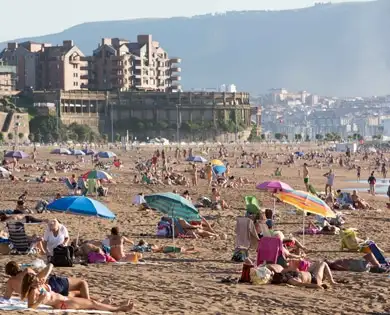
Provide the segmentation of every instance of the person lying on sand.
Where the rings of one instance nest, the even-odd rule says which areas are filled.
[[[319,263],[315,263],[310,266],[309,271],[305,272],[301,271],[284,271],[277,273],[273,275],[271,283],[274,284],[289,284],[294,286],[310,288],[321,289],[325,289],[328,287],[322,283],[328,279],[331,285],[337,284],[336,283],[333,278],[331,271],[327,263],[323,262]]]
[[[53,291],[64,296],[74,296],[81,297],[86,299],[90,299],[88,282],[79,278],[65,277],[55,276],[50,274],[54,266],[50,264],[45,268],[37,274],[33,269],[29,268],[22,270],[19,266],[15,261],[11,261],[6,264],[5,269],[5,273],[10,277],[7,282],[4,297],[6,299],[10,299],[14,293],[21,295],[22,280],[27,273],[33,274],[38,276],[37,277],[42,279],[46,279],[46,283],[51,286],[52,291]]]
[[[192,225],[185,220],[183,219],[179,219],[177,220],[180,225],[184,231],[186,235],[191,236],[195,238],[220,238],[220,236],[212,227],[207,221],[206,219],[202,218],[201,224],[200,226]],[[169,222],[171,222],[171,219],[168,219]]]
[[[110,254],[116,261],[120,262],[133,261],[134,259],[134,253],[131,253],[125,254],[124,247],[124,243],[127,243],[133,245],[135,243],[124,236],[120,235],[119,228],[114,226],[111,230],[111,235],[108,236],[110,249]]]
[[[389,268],[383,268],[381,265],[372,253],[368,253],[361,259],[340,259],[333,261],[325,261],[329,266],[331,270],[342,271],[362,272],[369,271],[374,273],[378,273],[387,272]]]
[[[93,310],[119,312],[128,312],[132,310],[134,305],[129,301],[125,304],[121,306],[117,306],[105,304],[89,299],[78,297],[64,296],[53,291],[50,285],[47,284],[47,275],[40,278],[37,274],[26,273],[23,278],[21,289],[21,300],[27,300],[28,308],[36,309],[42,304],[50,306],[55,309]]]

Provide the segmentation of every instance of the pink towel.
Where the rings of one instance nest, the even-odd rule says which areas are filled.
[[[282,253],[282,241],[277,237],[262,237],[259,241],[258,245],[257,260],[257,265],[259,265],[265,263],[273,263],[273,264],[277,263],[278,257],[283,254]]]
[[[252,220],[246,217],[239,217],[237,218],[236,227],[236,248],[240,247],[243,248],[257,248],[258,240],[259,240],[254,224]]]

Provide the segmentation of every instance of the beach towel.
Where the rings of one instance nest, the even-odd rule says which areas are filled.
[[[246,217],[238,217],[236,223],[236,248],[256,248],[259,240],[254,224],[252,220]]]
[[[269,263],[276,264],[279,256],[282,256],[282,249],[283,247],[281,239],[277,237],[263,237],[259,240],[258,244],[257,257],[257,266],[264,263]]]
[[[9,240],[11,244],[12,250],[13,253],[20,254],[28,254],[33,253],[32,251],[33,245],[28,239],[25,230],[24,224],[20,222],[10,222],[8,223],[7,224],[7,228],[9,235]]]
[[[103,314],[112,314],[112,312],[92,310],[55,310],[53,309],[49,306],[42,305],[40,306],[36,309],[28,309],[27,304],[27,302],[22,301],[18,298],[13,298],[8,300],[6,299],[0,298],[0,312],[9,311],[26,311],[26,310],[35,312],[40,313],[38,312],[45,313],[59,313],[63,314],[70,313],[80,313]]]
[[[375,242],[370,241],[368,244],[369,248],[371,252],[375,257],[379,263],[383,266],[383,265],[388,266],[389,264],[385,257],[384,257],[383,253],[378,247],[375,243]]]

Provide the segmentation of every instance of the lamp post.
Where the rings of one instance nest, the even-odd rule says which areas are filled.
[[[180,104],[176,104],[176,108],[177,112],[176,111],[177,116],[176,129],[176,140],[180,146],[180,133],[181,121],[180,108],[181,104],[179,103]]]

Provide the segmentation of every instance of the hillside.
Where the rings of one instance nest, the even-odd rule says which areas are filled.
[[[203,15],[190,18],[148,19],[86,23],[75,26],[60,33],[28,39],[36,41],[59,43],[64,39],[73,39],[85,54],[90,54],[100,41],[100,37],[119,37],[135,40],[137,34],[151,33],[171,55],[183,58],[182,68],[183,85],[185,89],[205,87],[214,88],[223,83],[235,83],[239,89],[257,93],[263,92],[272,87],[284,87],[297,90],[304,89],[321,94],[345,96],[350,95],[366,95],[390,93],[390,0],[380,0],[375,2],[322,5],[304,9],[281,11],[257,11],[231,12],[221,15]]]

